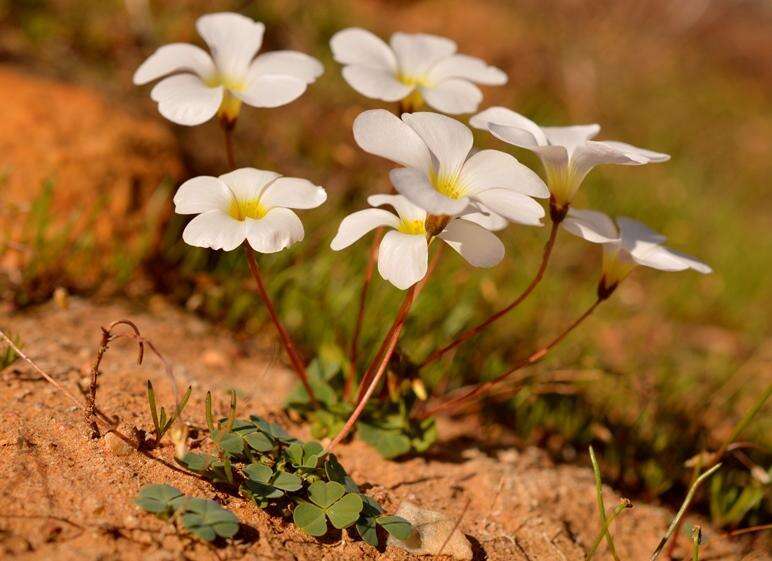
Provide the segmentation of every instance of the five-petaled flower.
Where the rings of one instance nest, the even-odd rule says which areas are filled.
[[[595,124],[560,127],[541,127],[529,119],[509,109],[502,107],[491,107],[472,117],[469,122],[473,127],[489,131],[498,138],[510,144],[533,151],[541,158],[547,175],[547,183],[551,192],[555,210],[564,214],[588,172],[597,164],[639,165],[662,162],[669,159],[669,155],[640,148],[618,141],[598,141],[590,140],[600,132],[600,126]]]
[[[301,178],[282,177],[278,173],[250,168],[241,168],[218,177],[200,176],[189,180],[181,185],[174,197],[175,211],[179,214],[198,214],[184,229],[183,240],[190,245],[228,251],[235,249],[246,240],[255,251],[263,253],[276,253],[303,239],[304,229],[297,215],[291,209],[309,209],[319,207],[327,198],[325,189]]]
[[[232,123],[238,115],[242,102],[255,107],[277,107],[296,100],[323,71],[322,65],[314,58],[302,53],[288,50],[271,52],[255,57],[262,44],[264,25],[240,14],[224,12],[205,15],[198,19],[196,25],[199,33],[211,50],[212,55],[192,44],[176,43],[161,47],[138,68],[133,79],[135,84],[142,85],[167,75],[151,91],[151,98],[157,102],[160,113],[169,120],[182,125],[197,125],[209,120],[218,112],[225,121]]]
[[[587,210],[580,210],[571,208],[561,226],[571,233],[586,240],[603,244],[603,270],[599,288],[599,295],[606,296],[639,265],[666,271],[679,271],[691,269],[704,274],[713,272],[710,267],[692,257],[661,245],[666,241],[666,237],[653,231],[640,222],[626,217],[617,217],[616,222],[602,212]]]
[[[456,53],[456,42],[445,38],[426,34],[393,33],[390,40],[390,46],[370,32],[359,28],[348,28],[335,34],[330,42],[335,60],[345,65],[343,69],[344,79],[358,92],[368,97],[390,102],[400,101],[404,111],[416,111],[425,103],[439,111],[452,114],[469,113],[477,110],[483,96],[476,84],[501,85],[508,81],[505,73],[477,58]]]
[[[402,120],[385,110],[379,109],[364,112],[357,117],[353,126],[355,140],[365,151],[391,160],[406,167],[394,169],[390,172],[390,179],[396,190],[412,202],[434,216],[453,216],[478,210],[490,211],[513,222],[530,225],[540,225],[545,209],[531,197],[545,198],[549,196],[546,185],[535,173],[518,162],[513,156],[497,150],[482,150],[469,156],[474,141],[471,130],[455,119],[435,113],[423,112],[402,115]]]
[[[368,198],[368,203],[372,206],[391,205],[397,214],[378,208],[372,208],[354,212],[342,221],[335,237],[331,243],[331,248],[337,251],[349,246],[374,229],[385,226],[392,228],[381,240],[378,252],[378,270],[382,277],[400,289],[406,289],[425,277],[428,265],[428,247],[433,237],[427,233],[426,226],[427,213],[400,195],[373,195]],[[504,246],[496,236],[478,224],[459,218],[449,221],[443,230],[437,235],[472,265],[478,267],[492,267],[499,263],[504,255]]]

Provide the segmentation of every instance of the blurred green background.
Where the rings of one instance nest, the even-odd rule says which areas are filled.
[[[172,41],[200,42],[193,24],[200,14],[220,10],[240,11],[266,23],[264,50],[291,48],[315,55],[327,70],[300,100],[276,110],[244,109],[236,130],[237,162],[310,179],[328,188],[329,202],[318,210],[302,213],[308,238],[288,252],[260,258],[282,316],[310,359],[321,347],[348,347],[369,240],[336,254],[328,248],[342,215],[365,206],[366,195],[388,189],[388,162],[363,154],[352,141],[351,122],[360,111],[381,105],[358,95],[343,80],[327,46],[332,33],[347,26],[362,26],[386,38],[395,30],[437,33],[457,40],[460,52],[478,56],[508,72],[508,85],[485,89],[484,105],[506,105],[545,125],[599,122],[604,128],[599,138],[621,140],[673,155],[669,163],[635,168],[606,166],[591,172],[575,204],[638,218],[668,236],[671,246],[701,258],[715,269],[713,276],[638,270],[606,305],[539,368],[535,381],[515,396],[484,401],[483,439],[496,440],[504,431],[518,442],[542,445],[561,461],[584,461],[588,443],[600,447],[607,480],[646,499],[681,497],[691,472],[682,463],[700,450],[717,448],[772,379],[769,278],[772,262],[770,179],[772,175],[772,4],[764,1],[524,1],[372,0],[294,1],[0,0],[0,62],[17,70],[91,88],[133,116],[161,121],[145,88],[131,86],[132,71],[158,46]],[[184,246],[179,235],[182,220],[169,216],[166,201],[177,181],[199,174],[220,174],[226,169],[221,132],[216,121],[191,129],[162,124],[172,131],[183,166],[182,175],[162,183],[135,230],[142,243],[120,243],[106,254],[87,232],[56,229],[52,224],[68,209],[52,211],[44,193],[56,191],[56,181],[17,216],[30,224],[30,249],[12,274],[4,267],[0,288],[7,306],[22,307],[48,298],[57,286],[104,297],[124,292],[141,299],[158,292],[191,310],[243,333],[270,333],[269,321],[250,285],[240,253],[217,255]],[[428,385],[447,372],[453,386],[493,376],[553,334],[592,302],[600,260],[598,248],[561,233],[546,279],[524,306],[447,361],[425,373]],[[512,226],[503,233],[508,258],[493,271],[474,270],[448,251],[410,316],[401,349],[415,360],[513,299],[537,268],[546,229]],[[772,419],[768,405],[741,437],[754,445],[732,456],[722,481],[701,504],[710,505],[715,521],[728,526],[770,520]],[[378,277],[371,291],[362,362],[384,334],[402,295]],[[476,133],[478,146],[511,150],[484,133]],[[513,154],[541,173],[539,162],[523,150]],[[84,283],[83,263],[102,270]],[[14,175],[14,165],[2,165],[3,177]],[[52,256],[67,253],[66,263]]]

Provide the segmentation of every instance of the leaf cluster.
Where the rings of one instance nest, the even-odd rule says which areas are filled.
[[[174,487],[164,484],[151,484],[143,486],[134,501],[138,506],[162,519],[169,520],[185,529],[192,534],[206,541],[213,541],[218,538],[230,538],[238,532],[239,522],[235,515],[216,502],[211,500],[187,496]]]

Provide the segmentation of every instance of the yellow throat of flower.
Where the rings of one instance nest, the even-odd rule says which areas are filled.
[[[248,218],[253,219],[260,219],[264,217],[268,210],[260,203],[259,199],[252,199],[241,201],[234,199],[229,206],[228,213],[231,217],[239,221],[243,221]]]
[[[437,191],[449,198],[456,200],[461,198],[465,195],[467,191],[466,187],[459,182],[457,175],[442,175],[432,174],[430,178],[431,182]]]
[[[424,76],[413,76],[399,75],[398,78],[401,83],[410,86],[415,86],[412,92],[406,97],[400,101],[400,110],[403,112],[413,112],[422,108],[425,102],[419,88],[423,86],[431,86]]]
[[[426,233],[425,224],[423,220],[407,220],[401,219],[397,229],[401,232],[406,234],[415,235],[421,235]]]
[[[559,207],[563,207],[571,203],[578,189],[580,181],[578,181],[571,169],[571,166],[563,166],[557,167],[545,164],[548,188],[553,198]]]
[[[226,122],[234,123],[238,117],[242,103],[242,100],[232,95],[227,88],[224,92],[223,98],[220,106],[218,110],[218,116]]]

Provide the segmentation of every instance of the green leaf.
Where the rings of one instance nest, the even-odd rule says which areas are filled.
[[[257,463],[252,463],[245,467],[243,471],[250,480],[265,484],[268,484],[273,474],[273,470],[269,467],[263,464]]]
[[[359,535],[365,542],[374,547],[378,547],[379,543],[377,532],[376,518],[371,516],[360,516],[356,523],[356,528]]]
[[[182,515],[183,524],[190,532],[207,541],[212,541],[218,536],[225,538],[231,537],[237,533],[239,528],[239,523],[235,515],[214,501],[194,498],[188,501],[185,506],[186,512]]]
[[[377,518],[377,524],[384,528],[388,533],[397,539],[404,541],[408,539],[413,532],[413,527],[407,520],[401,517],[392,515],[382,515]]]
[[[397,430],[385,430],[370,424],[359,422],[357,435],[364,441],[374,447],[383,457],[388,459],[397,457],[405,454],[409,452],[411,448],[411,442],[408,436]]]
[[[251,415],[250,419],[255,425],[260,430],[273,439],[287,444],[292,443],[297,441],[297,439],[293,437],[280,426],[276,424],[268,422],[261,418],[255,415]]]
[[[309,486],[308,493],[309,499],[315,504],[323,509],[327,509],[344,496],[345,492],[344,486],[336,482],[330,482],[316,481]]]
[[[244,450],[244,439],[236,433],[231,432],[222,434],[222,431],[218,431],[220,449],[227,454],[236,455],[241,454]]]
[[[134,500],[135,504],[147,511],[152,513],[161,515],[173,513],[176,508],[176,500],[183,496],[182,492],[174,487],[164,484],[150,484],[142,487],[138,495]]]
[[[287,456],[294,467],[299,468],[307,468],[312,469],[317,466],[319,454],[323,453],[323,447],[317,442],[312,441],[303,444],[296,442],[290,445],[286,451]]]
[[[272,450],[274,446],[274,444],[269,437],[262,432],[258,431],[254,431],[243,435],[244,441],[254,450],[260,452],[266,452]]]
[[[309,534],[316,537],[323,536],[327,531],[327,524],[324,510],[315,505],[306,502],[302,502],[293,510],[293,520],[295,524]]]
[[[204,454],[192,452],[187,452],[181,461],[189,470],[196,472],[203,472],[210,468],[212,464],[216,459],[215,457],[208,454]]]
[[[422,420],[418,428],[418,433],[411,441],[412,446],[417,453],[422,453],[428,450],[437,440],[437,432],[436,423],[433,418]]]
[[[359,492],[359,488],[353,480],[347,473],[334,454],[329,454],[324,465],[326,474],[329,480],[337,482],[343,485],[348,492]]]
[[[273,480],[272,485],[277,488],[286,491],[293,492],[302,488],[302,479],[296,475],[286,472],[280,471]]]
[[[358,494],[350,493],[344,496],[334,503],[326,512],[329,519],[335,528],[342,529],[354,524],[358,519],[363,507],[363,502]]]

